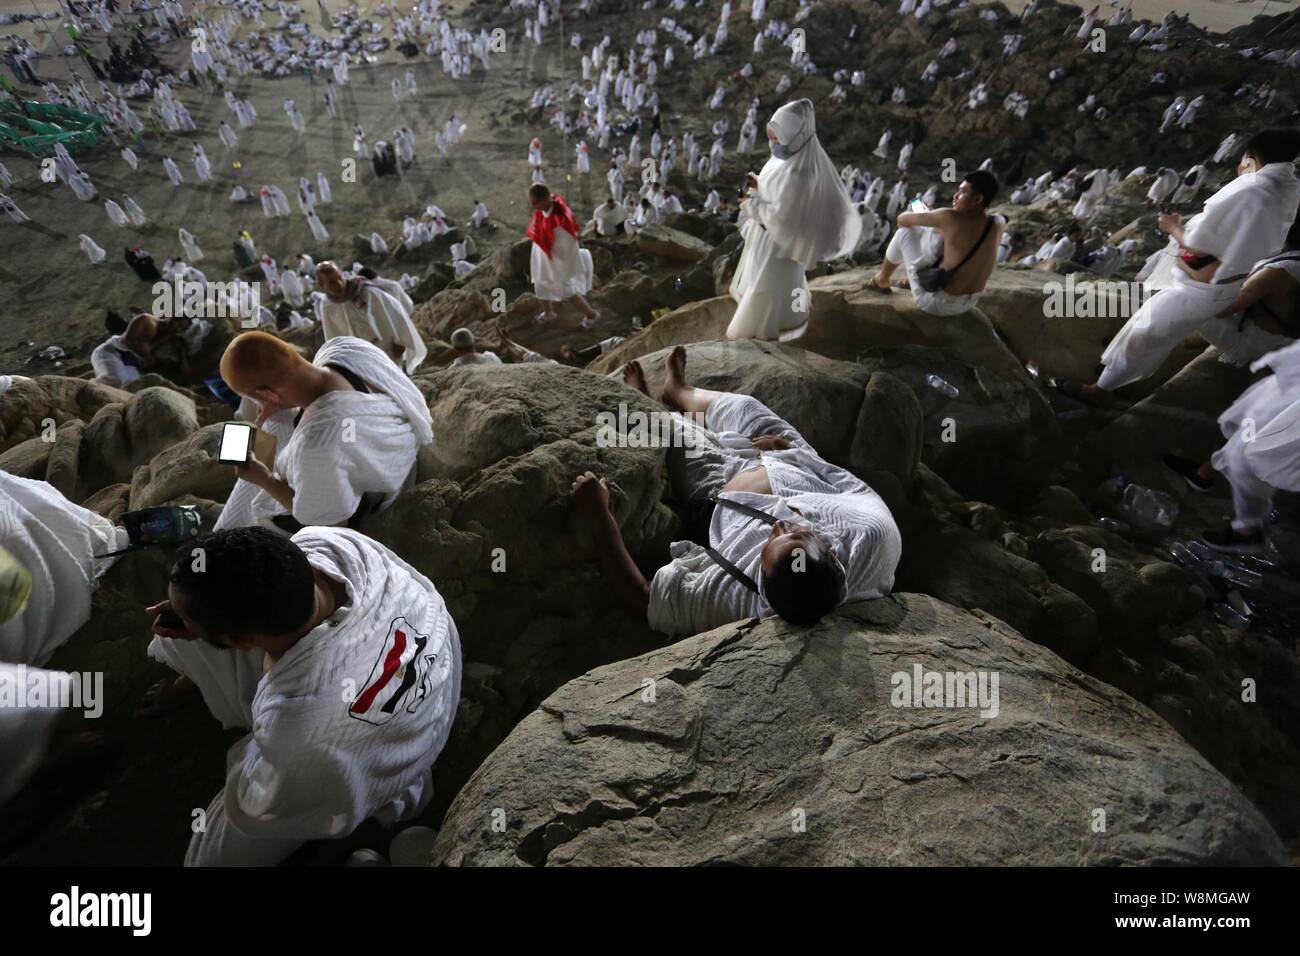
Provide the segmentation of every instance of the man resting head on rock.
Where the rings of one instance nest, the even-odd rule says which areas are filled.
[[[616,597],[631,612],[645,615],[653,629],[672,635],[691,635],[742,619],[774,613],[795,624],[811,624],[842,603],[888,595],[901,554],[901,536],[886,504],[871,488],[850,473],[825,461],[798,431],[753,397],[692,387],[685,383],[685,349],[678,345],[669,356],[663,403],[676,410],[668,470],[676,493],[693,510],[698,544],[686,540],[671,545],[672,560],[647,582],[628,553],[610,508],[607,480],[587,471],[571,487],[576,506],[589,518],[595,550]],[[638,362],[625,366],[625,382],[648,395],[645,379]]]
[[[254,331],[237,336],[226,349],[220,364],[222,378],[235,392],[256,402],[261,407],[254,423],[277,438],[276,458],[271,467],[252,456],[247,465],[235,467],[239,479],[216,525],[217,530],[264,523],[286,511],[297,525],[344,525],[390,503],[413,470],[418,447],[432,442],[432,419],[422,393],[383,350],[360,339],[344,335],[328,340],[309,363],[289,344],[270,334]]]
[[[362,534],[344,529],[308,528],[289,539],[266,528],[241,528],[204,535],[178,549],[166,599],[146,610],[155,616],[150,655],[192,679],[222,724],[252,729],[228,754],[226,780],[206,811],[206,826],[192,837],[185,865],[275,865],[308,840],[345,837],[370,816],[388,824],[418,814],[432,797],[431,767],[447,740],[459,700],[461,657],[457,629],[434,585],[390,551]],[[215,655],[197,667],[178,649],[202,645]],[[255,663],[255,679],[244,680],[241,663]]]

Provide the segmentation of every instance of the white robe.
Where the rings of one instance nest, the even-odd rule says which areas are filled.
[[[86,254],[91,264],[99,264],[103,262],[106,256],[105,250],[96,244],[92,238],[84,234],[80,234],[80,247]]]
[[[370,284],[363,292],[364,306],[355,302],[340,303],[325,299],[320,301],[318,317],[326,340],[341,336],[354,336],[373,343],[391,357],[395,346],[403,346],[405,350],[400,359],[401,366],[411,375],[427,356],[427,348],[407,311],[402,304],[380,288]]]
[[[97,560],[93,557],[124,548],[129,544],[126,529],[115,527],[111,521],[73,503],[46,481],[26,479],[0,471],[0,545],[28,570],[33,588],[24,611],[0,626],[0,660],[40,666],[90,618],[92,596],[97,580],[116,559]]]
[[[199,261],[204,258],[204,254],[195,237],[183,228],[179,230],[179,239],[185,253],[186,260],[191,263]]]
[[[49,704],[41,706],[30,704],[20,707],[0,707],[0,764],[5,770],[0,776],[0,808],[21,789],[38,770],[63,712],[62,708]],[[0,683],[29,686],[32,677],[38,675],[43,685],[64,700],[72,699],[72,675],[57,671],[39,671],[21,664],[0,663]]]
[[[538,299],[550,302],[565,300],[575,295],[584,295],[591,290],[593,281],[593,265],[590,251],[580,248],[576,239],[565,230],[556,229],[550,257],[534,242],[531,247],[530,272],[535,294]]]
[[[432,798],[431,766],[446,743],[460,697],[461,655],[456,627],[433,583],[386,549],[363,535],[341,529],[307,528],[294,537],[314,567],[345,586],[349,600],[331,619],[307,634],[263,674],[262,653],[221,650],[199,642],[154,639],[149,654],[193,678],[215,713],[237,717],[237,724],[253,730],[227,753],[227,780],[208,808],[206,829],[191,839],[186,865],[271,865],[284,859],[305,840],[345,837],[370,816],[388,824],[418,814]],[[357,688],[351,701],[340,690],[344,685]]]
[[[361,505],[363,494],[382,494],[380,509],[389,505],[412,471],[418,447],[433,441],[431,416],[421,393],[388,356],[369,343],[353,337],[329,338],[312,362],[320,368],[331,364],[345,367],[368,385],[370,392],[344,391],[329,392],[307,407],[297,425],[293,425],[294,410],[286,410],[269,417],[263,427],[278,440],[275,461],[267,464],[294,489],[293,517],[304,525],[339,525],[349,520]],[[217,530],[266,524],[285,509],[272,496],[249,482],[238,480],[215,525]]]
[[[112,200],[105,200],[105,210],[109,217],[116,225],[124,227],[129,223],[126,214],[119,204]]]

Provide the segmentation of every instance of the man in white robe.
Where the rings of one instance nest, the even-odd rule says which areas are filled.
[[[753,397],[689,387],[685,382],[685,349],[678,345],[670,355],[663,402],[686,414],[674,417],[680,433],[668,457],[669,475],[679,499],[689,503],[697,518],[699,543],[679,540],[670,547],[672,559],[647,582],[628,554],[610,509],[607,482],[588,471],[573,483],[574,504],[589,518],[596,554],[615,597],[630,613],[645,615],[651,627],[668,635],[691,635],[738,620],[776,613],[795,624],[811,624],[844,602],[882,597],[890,592],[902,550],[901,534],[887,505],[874,490],[848,472],[825,461],[798,431]],[[641,367],[634,362],[625,369],[625,382],[645,392]]]
[[[485,350],[481,351],[477,349],[475,336],[469,328],[458,328],[451,334],[450,342],[457,354],[450,364],[450,368],[471,365],[498,365],[503,364],[499,356],[493,352]]]
[[[528,190],[528,200],[534,212],[526,233],[532,241],[530,269],[535,295],[546,306],[536,321],[548,321],[556,317],[555,302],[566,301],[577,307],[583,314],[582,327],[589,328],[600,315],[585,299],[593,284],[593,267],[590,252],[580,248],[577,240],[579,227],[563,197],[552,193],[545,185],[535,184]]]
[[[178,616],[181,626],[172,629],[156,617],[150,655],[191,677],[223,724],[252,730],[228,751],[226,781],[207,809],[205,827],[191,838],[185,865],[275,865],[309,840],[344,838],[370,817],[389,824],[416,816],[433,797],[431,767],[446,743],[459,701],[462,659],[455,625],[433,583],[384,547],[355,531],[307,527],[290,539],[263,528],[241,528],[205,535],[178,553],[166,599],[148,610],[158,616],[167,610]],[[202,548],[206,563],[201,572],[193,570],[192,548]],[[185,647],[204,647],[205,659],[177,653]],[[236,676],[255,671],[254,684]]]
[[[320,300],[317,317],[327,340],[337,336],[354,336],[375,344],[394,359],[409,374],[413,374],[427,355],[427,349],[406,308],[387,291],[360,278],[347,279],[333,262],[322,262],[316,268],[316,281],[325,298]]]
[[[1300,133],[1288,130],[1267,130],[1250,139],[1238,168],[1238,177],[1208,200],[1203,211],[1184,224],[1176,214],[1159,214],[1159,226],[1172,237],[1167,248],[1153,258],[1155,267],[1142,277],[1157,291],[1127,322],[1101,356],[1105,368],[1095,385],[1081,386],[1079,396],[1093,398],[1153,375],[1182,340],[1196,331],[1223,351],[1225,360],[1241,365],[1287,343],[1284,339],[1249,322],[1243,327],[1214,318],[1232,302],[1253,264],[1280,250],[1295,219],[1300,187],[1292,160],[1300,148]]]
[[[221,375],[233,391],[258,403],[260,410],[255,424],[276,438],[276,457],[269,467],[252,455],[248,465],[235,467],[239,479],[215,526],[220,529],[258,524],[292,525],[275,517],[288,513],[297,525],[342,525],[388,506],[413,472],[417,449],[433,440],[432,421],[421,392],[382,351],[369,343],[347,336],[329,338],[310,363],[284,341],[263,332],[247,332],[232,340],[221,360]]]

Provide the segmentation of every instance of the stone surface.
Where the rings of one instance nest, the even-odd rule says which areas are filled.
[[[1155,865],[1284,863],[1287,855],[1267,822],[1233,786],[1150,711],[1024,640],[1001,624],[917,595],[896,594],[889,599],[846,607],[813,629],[794,628],[777,621],[727,626],[585,674],[546,699],[485,762],[449,808],[433,851],[432,863],[450,865]],[[998,673],[999,709],[896,707],[895,672],[911,680],[916,664],[926,671]],[[490,826],[493,807],[504,810],[505,832]],[[1106,832],[1093,831],[1098,809],[1105,812]]]

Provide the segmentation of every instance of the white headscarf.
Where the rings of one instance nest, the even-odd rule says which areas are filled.
[[[750,204],[751,214],[763,225],[782,256],[798,261],[808,268],[819,262],[847,255],[855,249],[861,233],[861,221],[833,163],[816,137],[814,107],[810,100],[802,99],[784,105],[774,113],[768,127],[790,154],[788,159],[769,158],[758,177],[757,202]]]

